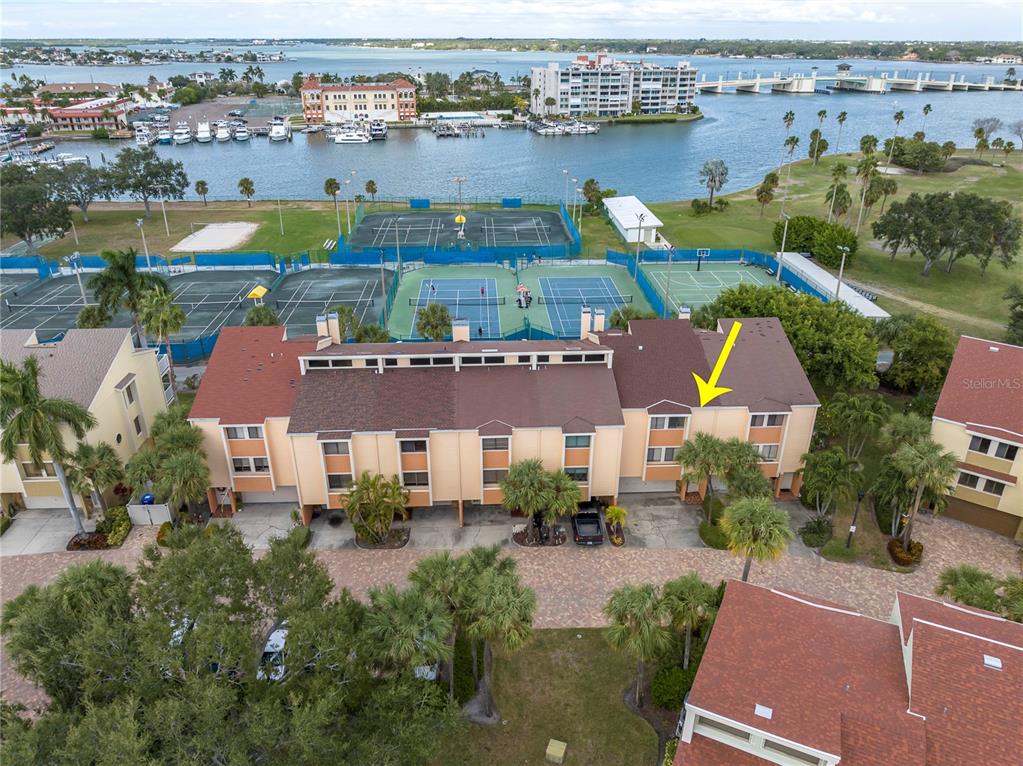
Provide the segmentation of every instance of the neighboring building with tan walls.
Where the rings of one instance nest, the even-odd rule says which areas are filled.
[[[303,115],[306,122],[313,124],[336,124],[344,121],[380,119],[390,122],[401,122],[415,120],[417,113],[415,85],[405,80],[398,80],[391,82],[342,84],[338,83],[321,83],[314,74],[304,81],[301,88]]]
[[[167,360],[154,349],[141,350],[135,346],[130,329],[126,328],[70,329],[61,341],[39,343],[34,330],[0,330],[0,356],[5,361],[19,365],[31,355],[38,359],[41,375],[40,384],[43,396],[68,399],[84,407],[95,417],[97,424],[83,440],[94,445],[104,441],[114,447],[123,462],[127,462],[147,440],[154,417],[166,408],[171,393],[167,381]],[[3,463],[0,475],[4,508],[12,501],[29,508],[65,508],[65,502],[51,464],[45,462],[38,468],[32,465],[24,449],[16,462]],[[69,431],[65,436],[66,448],[73,450],[77,441]]]
[[[932,419],[932,437],[957,457],[959,470],[955,487],[946,512],[949,516],[1023,541],[1023,489],[1020,485],[1023,478],[1023,347],[965,336],[959,341]]]
[[[295,502],[308,515],[314,507],[342,508],[353,479],[364,472],[398,476],[409,493],[409,506],[450,506],[463,518],[466,504],[500,504],[500,485],[511,462],[539,458],[549,470],[562,469],[578,481],[583,498],[614,502],[623,492],[674,491],[683,469],[674,461],[676,448],[698,431],[755,440],[763,446],[764,470],[779,493],[798,491],[799,457],[807,451],[818,402],[776,319],[746,320],[721,382],[734,390],[708,406],[700,408],[692,371],[706,378],[731,323],[723,322],[716,332],[695,330],[686,319],[632,321],[629,332],[604,329],[604,313],[582,314],[586,337],[579,340],[470,342],[467,324],[456,321],[451,342],[341,344],[335,314],[318,320],[318,337],[289,338],[284,328],[223,328],[189,417],[202,431],[211,474],[210,502],[236,509],[238,496],[246,502]]]

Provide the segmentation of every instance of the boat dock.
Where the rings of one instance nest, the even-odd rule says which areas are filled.
[[[42,142],[29,147],[28,150],[32,155],[39,155],[55,148],[55,144],[51,142]]]

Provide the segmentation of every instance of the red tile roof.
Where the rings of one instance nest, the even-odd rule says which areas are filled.
[[[268,417],[285,417],[290,416],[300,377],[299,356],[316,348],[316,338],[287,340],[283,327],[224,327],[221,331],[190,413],[191,419],[218,419],[223,424],[246,424],[261,423]]]
[[[1015,645],[1023,646],[1023,624],[1013,622],[987,611],[966,606],[900,592],[896,595],[896,603],[903,642],[908,641],[913,628],[914,619],[935,624]]]
[[[935,417],[955,422],[986,427],[985,433],[1018,441],[1023,439],[1023,347],[994,341],[962,336],[959,341],[934,413]]]

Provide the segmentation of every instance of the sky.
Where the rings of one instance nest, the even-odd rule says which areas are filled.
[[[1023,40],[1023,3],[1017,0],[879,0],[824,2],[820,0],[0,0],[0,35],[4,38],[74,38],[319,37],[609,37],[907,40]]]

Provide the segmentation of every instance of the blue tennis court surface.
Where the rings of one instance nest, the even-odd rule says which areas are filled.
[[[505,303],[506,296],[498,296],[495,278],[441,278],[437,279],[425,279],[421,282],[418,298],[409,300],[414,309],[411,338],[420,338],[416,326],[418,308],[434,303],[442,303],[448,306],[452,317],[469,320],[471,338],[485,339],[499,337],[501,333],[499,306]]]
[[[608,321],[613,311],[631,302],[633,296],[623,296],[611,277],[542,277],[539,281],[542,295],[541,300],[546,306],[552,329],[557,333],[564,336],[578,336],[581,330],[580,323],[581,306],[586,305],[593,309],[604,309]]]

